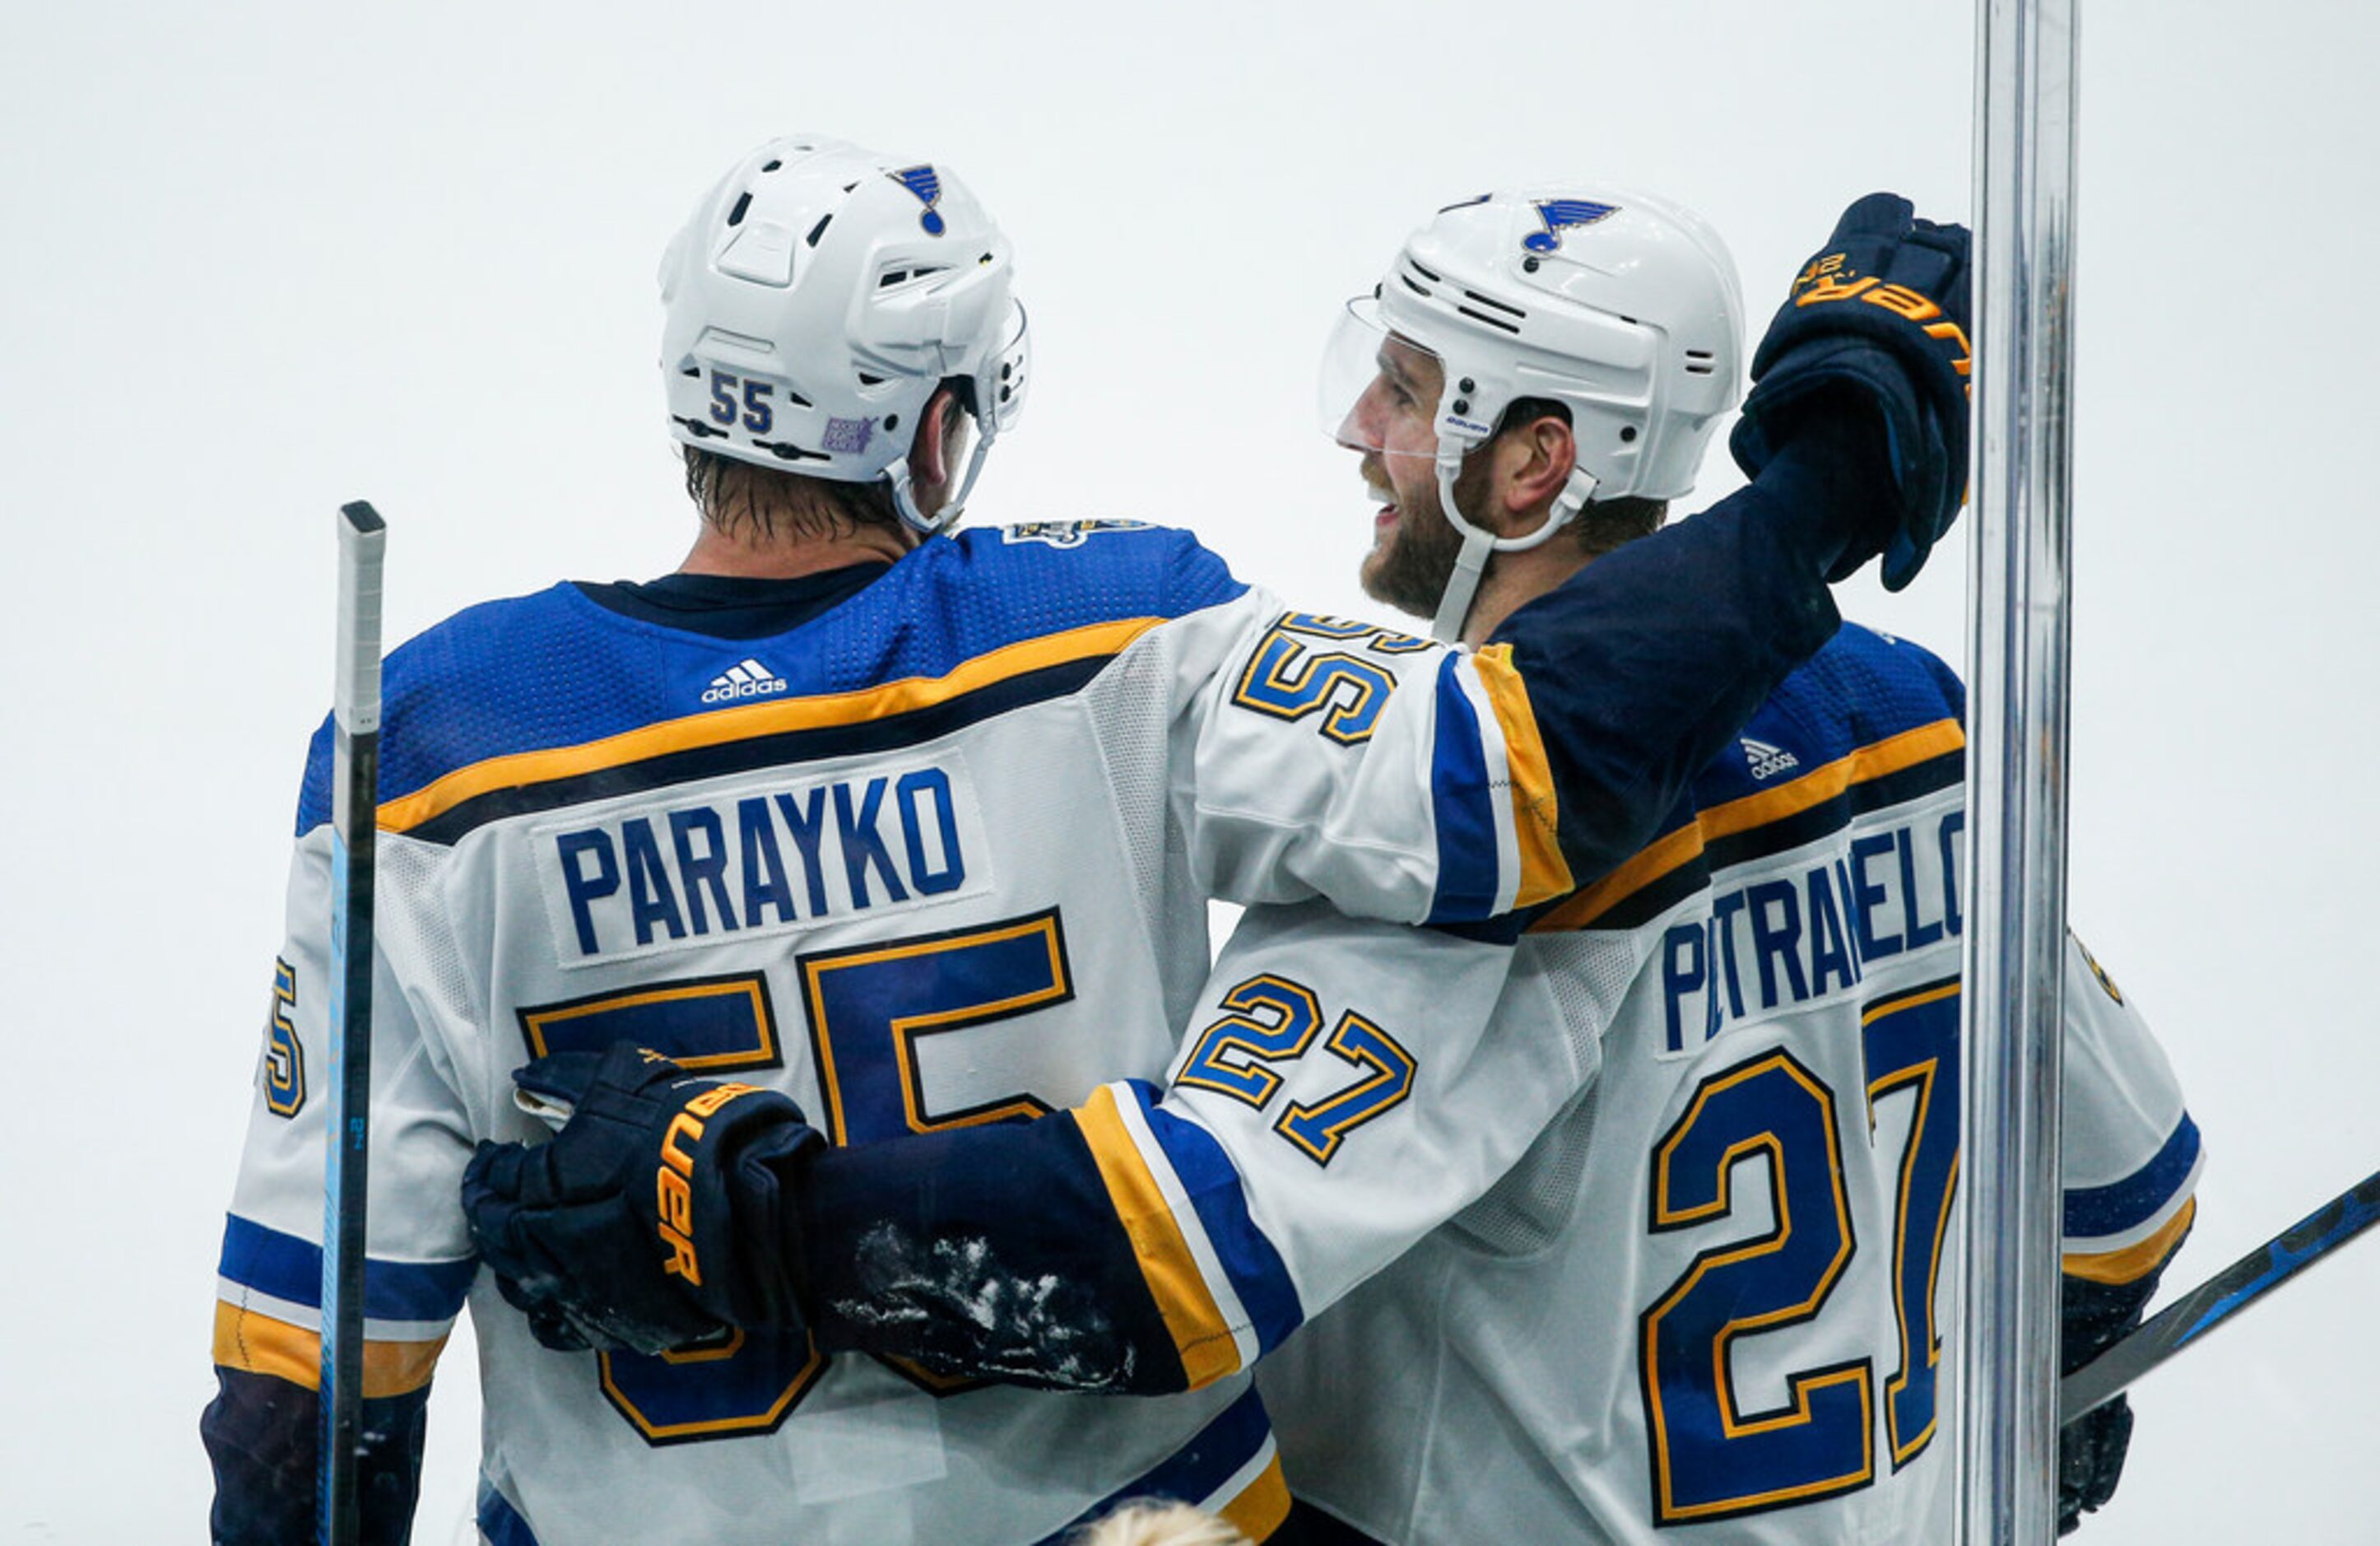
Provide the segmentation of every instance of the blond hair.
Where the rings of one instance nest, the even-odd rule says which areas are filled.
[[[1226,1519],[1184,1503],[1144,1501],[1127,1503],[1077,1532],[1072,1539],[1075,1546],[1252,1546],[1250,1539]]]

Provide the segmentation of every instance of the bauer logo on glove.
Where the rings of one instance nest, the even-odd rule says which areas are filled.
[[[787,1096],[753,1085],[697,1078],[667,1058],[624,1041],[606,1051],[549,1053],[515,1073],[517,1103],[546,1121],[566,1116],[552,1141],[535,1146],[483,1143],[464,1174],[463,1200],[482,1259],[546,1345],[659,1352],[710,1338],[726,1326],[797,1326],[793,1248],[783,1234],[791,1215],[780,1195],[824,1142]]]
[[[1972,386],[1972,346],[1958,322],[1945,317],[1941,307],[1921,293],[1900,285],[1884,283],[1873,275],[1861,276],[1846,268],[1848,254],[1837,251],[1811,261],[1793,284],[1790,297],[1795,308],[1855,299],[1882,308],[1912,323],[1923,324],[1925,335],[1942,341],[1956,350],[1950,367]]]
[[[706,1129],[706,1121],[729,1102],[742,1096],[763,1093],[754,1086],[727,1082],[711,1088],[686,1103],[671,1120],[662,1138],[656,1177],[657,1231],[671,1253],[663,1267],[664,1275],[681,1275],[692,1285],[703,1284],[694,1237],[695,1196],[693,1187],[696,1156]]]

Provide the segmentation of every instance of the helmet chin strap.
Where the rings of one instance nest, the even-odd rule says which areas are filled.
[[[937,516],[928,517],[919,510],[915,501],[912,478],[905,456],[892,462],[885,472],[897,511],[905,524],[927,535],[937,535],[953,528],[962,516],[965,505],[979,474],[997,432],[988,423],[981,423],[964,477],[950,500]]]
[[[1470,521],[1458,508],[1454,488],[1468,446],[1462,440],[1441,434],[1435,464],[1442,513],[1463,541],[1432,622],[1431,638],[1445,643],[1458,642],[1470,615],[1488,559],[1493,553],[1527,551],[1542,544],[1571,521],[1594,494],[1599,481],[1583,468],[1573,467],[1541,525],[1521,536],[1499,538]]]

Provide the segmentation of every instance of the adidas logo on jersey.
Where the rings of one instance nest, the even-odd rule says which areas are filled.
[[[1798,767],[1798,760],[1791,751],[1750,737],[1742,737],[1740,743],[1753,778],[1756,781],[1765,781],[1783,772]]]
[[[785,692],[788,684],[756,660],[748,657],[714,679],[700,697],[704,703],[722,703]]]

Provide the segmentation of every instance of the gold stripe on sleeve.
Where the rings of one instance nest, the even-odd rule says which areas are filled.
[[[1512,663],[1509,643],[1486,646],[1473,657],[1473,664],[1488,694],[1502,736],[1521,870],[1516,906],[1525,907],[1563,895],[1575,884],[1559,845],[1559,806],[1548,759],[1533,713],[1525,684]]]
[[[321,1353],[317,1333],[225,1301],[217,1301],[213,1334],[213,1361],[220,1366],[275,1377],[311,1391],[319,1387]],[[363,1396],[377,1399],[407,1394],[427,1385],[446,1338],[419,1342],[366,1341],[364,1347]]]
[[[1238,1369],[1240,1362],[1237,1344],[1188,1247],[1180,1225],[1117,1112],[1113,1089],[1102,1086],[1073,1114],[1095,1160],[1117,1216],[1126,1230],[1141,1271],[1176,1346],[1191,1390],[1200,1388]]]
[[[2062,1273],[2102,1284],[2118,1285],[2133,1283],[2160,1267],[2178,1247],[2194,1221],[2195,1200],[2194,1196],[2164,1225],[2144,1239],[2116,1251],[2094,1254],[2067,1254],[2061,1258]]]
[[[1264,1541],[1286,1521],[1291,1506],[1291,1493],[1287,1487],[1280,1458],[1277,1454],[1249,1486],[1214,1510],[1254,1541]]]

